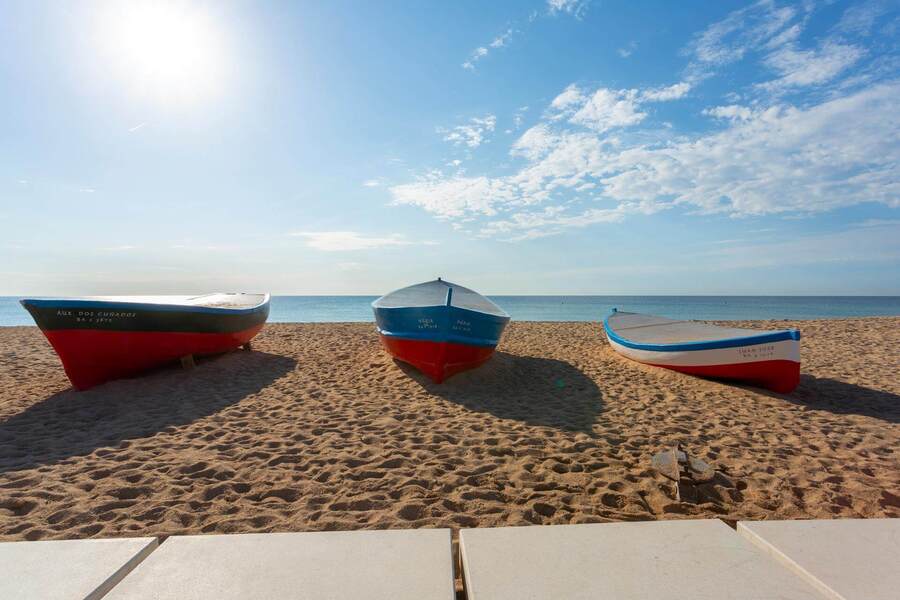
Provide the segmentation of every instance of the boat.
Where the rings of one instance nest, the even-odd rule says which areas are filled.
[[[74,388],[84,390],[113,379],[128,377],[181,358],[185,365],[192,364],[193,355],[218,354],[244,346],[249,348],[249,343],[262,328],[268,316],[270,298],[268,294],[214,293],[198,296],[106,296],[71,298],[30,298],[19,301],[31,315],[57,353]]]
[[[798,386],[800,373],[800,332],[796,330],[764,331],[749,329],[717,326],[694,321],[674,320],[656,316],[614,310],[604,321],[604,328],[610,344],[615,351],[628,358],[642,363],[709,378],[733,380],[769,389],[778,393],[789,393]]]
[[[394,358],[412,365],[438,383],[450,376],[480,366],[491,357],[510,318],[500,307],[471,289],[439,279],[395,290],[372,303],[378,332],[385,348]]]

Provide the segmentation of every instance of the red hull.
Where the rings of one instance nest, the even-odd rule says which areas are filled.
[[[77,329],[48,330],[43,332],[61,359],[66,373],[74,388],[84,390],[113,379],[131,376],[154,367],[160,366],[188,355],[216,354],[235,349],[248,342],[263,328],[262,324],[241,331],[232,333],[203,333]]]
[[[382,342],[390,354],[395,358],[413,366],[429,377],[436,383],[441,383],[444,379],[460,372],[475,368],[481,365],[491,357],[495,348],[491,346],[479,346],[442,342],[402,339],[395,337],[380,335]]]
[[[778,393],[790,393],[798,386],[800,378],[800,362],[785,360],[772,360],[766,361],[721,365],[681,366],[647,363],[659,367],[669,369],[688,374],[704,377],[742,381],[752,385],[766,388]]]

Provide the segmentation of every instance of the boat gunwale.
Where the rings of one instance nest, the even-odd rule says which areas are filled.
[[[791,340],[797,341],[801,339],[800,331],[795,329],[772,331],[763,331],[757,334],[745,336],[715,340],[702,340],[691,342],[683,342],[656,344],[635,342],[622,337],[613,330],[609,323],[609,319],[616,314],[622,314],[614,310],[603,319],[604,330],[610,340],[628,348],[640,350],[663,352],[692,351],[718,349],[747,346]]]
[[[29,306],[37,308],[73,308],[121,310],[155,311],[160,312],[179,312],[217,314],[225,315],[248,314],[260,311],[270,303],[271,297],[270,293],[264,293],[262,299],[258,304],[244,308],[215,307],[198,305],[134,302],[119,302],[112,300],[85,299],[49,298],[23,298],[19,300],[20,304],[27,309]],[[258,294],[245,294],[249,295],[260,295]]]

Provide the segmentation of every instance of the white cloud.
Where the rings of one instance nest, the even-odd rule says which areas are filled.
[[[95,188],[87,187],[81,187],[83,188],[79,188],[79,192],[84,193],[93,193],[96,191]]]
[[[863,203],[878,203],[900,209],[900,137],[900,82],[896,77],[897,57],[878,56],[864,63],[868,51],[833,32],[870,30],[875,18],[853,13],[811,48],[801,47],[804,29],[816,5],[781,6],[773,0],[759,0],[705,29],[689,46],[689,65],[682,80],[670,85],[631,90],[570,84],[551,101],[538,121],[509,144],[512,162],[503,164],[504,174],[474,174],[467,170],[431,171],[409,183],[388,188],[395,204],[417,206],[467,233],[513,240],[539,237],[590,224],[613,222],[672,209],[689,214],[719,214],[737,218],[770,215],[790,219]],[[728,104],[703,108],[708,129],[687,133],[653,116],[657,103],[683,99],[719,68],[752,54],[775,78],[720,93]],[[478,147],[486,136],[475,120],[442,133],[455,145]],[[795,104],[784,101],[786,91],[806,92]],[[562,3],[552,11],[564,12]]]
[[[575,84],[571,84],[560,93],[551,103],[552,108],[562,112],[570,111],[573,108],[582,106],[588,100],[588,96]]]
[[[145,122],[143,122],[128,129],[128,132],[132,133],[137,131],[145,127],[148,124]]]
[[[353,231],[326,231],[322,232],[297,232],[290,235],[305,238],[307,246],[322,251],[344,251],[367,250],[385,247],[410,245],[414,243],[408,240],[399,234],[391,234],[385,237],[367,236]]]
[[[888,13],[890,9],[888,2],[877,0],[874,1],[862,2],[849,6],[835,28],[838,32],[847,33],[851,33],[859,35],[868,35],[876,22],[880,17]]]
[[[509,28],[504,32],[496,37],[489,43],[485,46],[481,46],[472,51],[468,59],[460,65],[465,69],[470,70],[475,70],[476,65],[479,61],[488,56],[491,50],[501,48],[509,44],[515,33],[514,28]]]
[[[138,248],[137,246],[133,245],[120,245],[118,246],[104,247],[99,249],[105,252],[122,252],[134,250]]]
[[[680,82],[670,86],[654,89],[646,90],[640,94],[641,100],[646,102],[653,101],[659,102],[679,99],[685,96],[691,90],[692,84],[685,82]]]
[[[759,87],[769,90],[781,90],[793,87],[806,86],[828,82],[862,58],[865,53],[863,49],[856,46],[826,41],[818,50],[799,50],[791,45],[785,46],[771,53],[765,60],[766,64],[782,76],[778,79],[760,84]]]
[[[623,47],[617,49],[617,54],[622,58],[629,58],[637,47],[637,41],[631,41]]]
[[[489,114],[480,118],[471,118],[468,124],[456,126],[449,130],[441,128],[437,132],[444,134],[443,140],[453,143],[455,145],[465,145],[470,148],[476,148],[486,141],[486,134],[493,132],[496,126],[496,116]]]
[[[690,80],[701,79],[718,67],[741,60],[749,52],[765,48],[775,48],[780,43],[785,43],[797,37],[802,30],[805,14],[800,13],[796,8],[788,6],[780,6],[773,0],[760,0],[753,4],[732,12],[723,19],[709,26],[701,33],[696,36],[688,49],[694,60],[688,69]],[[793,22],[799,18],[799,23]]]
[[[613,90],[605,88],[597,89],[578,111],[573,114],[569,120],[572,123],[582,125],[588,128],[601,133],[616,127],[623,127],[636,124],[642,121],[647,115],[638,110],[639,101],[636,90]]]
[[[754,114],[750,108],[738,105],[725,105],[702,110],[702,114],[722,119],[737,120],[749,120]]]
[[[559,144],[559,136],[553,133],[547,124],[539,124],[525,131],[519,139],[514,142],[510,152],[514,156],[522,156],[534,160],[544,155]]]
[[[442,218],[459,217],[474,214],[493,215],[497,213],[493,205],[515,201],[515,188],[501,179],[485,177],[468,177],[460,176],[444,177],[442,173],[438,172],[428,175],[411,184],[400,185],[390,188],[395,204],[416,205]]]
[[[867,219],[867,220],[854,224],[855,227],[871,227],[900,226],[900,219]]]
[[[492,48],[499,48],[505,46],[510,41],[512,37],[514,32],[512,28],[511,28],[499,36],[494,39],[489,45]]]
[[[366,187],[378,187],[382,184],[380,179],[368,179],[363,182],[362,185]]]
[[[550,105],[550,120],[558,120],[567,118],[570,123],[581,125],[600,133],[616,128],[636,125],[646,118],[647,114],[639,109],[642,104],[648,102],[659,102],[675,100],[684,97],[690,90],[692,86],[689,82],[680,82],[673,85],[643,90],[599,88],[592,93],[574,84],[569,86],[553,99]]]
[[[806,108],[778,105],[753,111],[739,106],[714,107],[705,113],[730,120],[724,129],[664,143],[625,143],[600,135],[611,122],[639,121],[635,110],[619,112],[621,119],[594,120],[596,132],[566,130],[557,119],[531,127],[511,145],[510,153],[527,161],[516,173],[504,176],[445,176],[439,170],[409,184],[389,188],[396,204],[416,205],[446,220],[480,219],[482,234],[532,238],[587,223],[614,222],[632,214],[647,214],[679,207],[690,212],[727,214],[736,217],[773,214],[809,214],[870,201],[900,208],[900,179],[895,166],[900,160],[900,148],[895,139],[900,126],[900,83],[885,84]],[[613,105],[624,97],[606,90]],[[572,101],[553,102],[571,111]],[[573,87],[563,93],[573,95]]]
[[[514,130],[519,130],[523,124],[524,118],[524,113],[528,111],[529,107],[527,106],[522,106],[513,114]]]
[[[548,12],[551,14],[566,13],[580,19],[586,11],[590,3],[590,0],[547,0]]]

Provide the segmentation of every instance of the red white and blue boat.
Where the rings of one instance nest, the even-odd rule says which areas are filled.
[[[247,345],[262,328],[268,316],[270,298],[268,294],[214,293],[200,296],[120,296],[21,300],[61,359],[66,373],[75,389],[84,390],[113,379],[130,376],[184,357],[221,353]]]
[[[450,376],[481,365],[491,357],[510,318],[501,308],[476,291],[439,279],[400,289],[381,297],[372,304],[378,331],[385,348],[394,358],[412,365],[438,383]]]
[[[781,393],[789,393],[798,386],[800,373],[800,332],[796,330],[764,331],[748,329],[716,326],[693,321],[675,320],[654,316],[614,310],[604,321],[604,328],[610,344],[618,353],[635,361],[698,376],[739,381]]]

